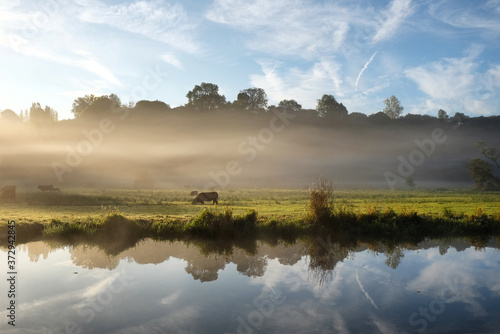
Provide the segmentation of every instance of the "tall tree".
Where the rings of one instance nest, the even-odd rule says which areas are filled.
[[[497,168],[500,168],[500,164],[498,160],[499,159],[499,155],[496,149],[497,148],[488,147],[484,141],[480,140],[475,142],[475,145],[486,158],[494,163]]]
[[[456,112],[454,116],[450,119],[453,121],[459,124],[463,124],[469,117],[464,114],[465,113]]]
[[[238,100],[234,101],[233,106],[238,109],[247,110],[248,107],[250,103],[250,96],[247,94],[241,91],[240,92],[237,97],[237,99]]]
[[[32,104],[29,111],[29,123],[37,127],[43,127],[52,124],[58,120],[58,114],[55,110],[48,106],[45,107],[45,109],[41,107],[40,103],[37,102]]]
[[[81,112],[79,118],[82,119],[89,119],[102,117],[107,116],[115,110],[121,107],[121,103],[116,100],[117,96],[113,94],[115,98],[111,98],[111,96],[105,95],[95,98],[87,108]]]
[[[74,100],[73,105],[72,111],[75,116],[75,118],[80,119],[84,118],[87,119],[94,117],[104,116],[103,115],[109,112],[118,110],[125,107],[122,103],[120,99],[117,95],[113,93],[109,95],[103,95],[98,97],[92,94],[81,97]]]
[[[283,100],[279,102],[278,107],[279,108],[286,111],[291,112],[297,112],[301,110],[302,110],[302,106],[296,101],[292,99],[293,100]]]
[[[471,159],[467,166],[475,183],[476,189],[487,190],[492,190],[500,188],[500,179],[494,176],[493,172],[492,167],[487,161],[481,159],[475,158]]]
[[[394,119],[398,119],[401,115],[404,108],[401,104],[399,100],[393,95],[389,98],[388,98],[383,102],[387,105],[386,106],[383,111],[389,118]]]
[[[319,117],[328,117],[343,118],[347,116],[348,112],[346,108],[342,103],[338,103],[333,95],[324,94],[321,99],[317,100],[317,105],[316,109]]]
[[[468,165],[469,170],[472,178],[476,184],[476,188],[481,189],[500,189],[500,179],[494,176],[492,165],[487,161],[481,159],[475,158],[470,161]],[[480,140],[475,142],[475,145],[484,156],[493,163],[496,167],[500,169],[499,155],[496,149],[491,147],[488,147],[484,141]]]
[[[163,112],[171,109],[170,105],[162,101],[156,100],[154,101],[142,100],[140,101],[139,101],[135,104],[134,109],[139,110],[141,110],[149,112]]]
[[[115,108],[119,108],[123,106],[121,100],[116,94],[113,93],[108,96],[108,97],[113,103],[113,107]]]
[[[266,110],[268,101],[267,95],[263,88],[250,88],[240,91],[237,101],[234,103],[238,106],[246,110],[250,110],[255,112],[262,111]]]
[[[439,109],[438,112],[438,119],[441,120],[447,120],[449,117],[446,111],[442,109]]]
[[[75,99],[72,105],[72,110],[71,110],[75,117],[75,118],[79,118],[83,113],[83,111],[89,107],[97,98],[92,94],[88,94],[83,97],[79,97]]]
[[[220,88],[215,84],[202,82],[201,85],[196,85],[193,90],[188,92],[186,96],[188,98],[188,102],[187,106],[195,109],[201,111],[213,110],[217,110],[224,106],[226,102],[225,96],[219,94],[218,89]]]

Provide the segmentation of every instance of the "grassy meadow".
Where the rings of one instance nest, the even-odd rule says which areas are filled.
[[[257,227],[278,231],[292,227],[295,231],[306,230],[314,224],[310,221],[308,207],[310,197],[308,189],[257,189],[223,190],[219,191],[219,205],[191,205],[192,197],[189,190],[128,190],[106,189],[64,189],[60,192],[44,192],[21,188],[18,192],[16,203],[0,203],[1,228],[5,230],[7,219],[14,219],[18,225],[29,224],[36,224],[47,231],[58,233],[64,225],[66,232],[73,231],[81,232],[87,228],[96,229],[111,216],[119,217],[123,220],[135,222],[145,225],[150,229],[154,224],[155,234],[177,233],[186,229],[202,233],[211,224],[218,224],[219,228],[239,229],[231,224],[238,220],[252,220]],[[413,224],[424,219],[428,230],[433,228],[433,222],[449,225],[473,222],[480,227],[484,219],[488,219],[488,231],[498,231],[500,224],[500,192],[480,192],[469,190],[418,190],[406,191],[342,189],[333,189],[334,200],[333,215],[330,220],[341,221],[340,227],[358,232],[386,234],[401,230],[401,226],[412,226],[407,232],[417,231],[420,226]],[[403,223],[395,227],[402,218]]]

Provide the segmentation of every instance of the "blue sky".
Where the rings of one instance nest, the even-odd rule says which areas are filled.
[[[125,102],[143,99],[164,101],[173,107],[187,103],[186,93],[202,82],[216,83],[229,102],[235,100],[240,90],[252,87],[262,87],[268,95],[270,105],[285,99],[295,99],[306,108],[315,108],[317,100],[324,94],[332,94],[352,112],[370,114],[383,110],[385,98],[396,94],[408,113],[436,115],[440,107],[452,115],[459,111],[471,116],[500,114],[500,0],[417,0],[367,1],[246,0],[178,1],[150,0],[144,1],[62,0],[35,1],[3,0],[0,5],[0,110],[9,108],[18,112],[36,102],[53,107],[58,111],[60,119],[71,118],[71,104],[75,98],[90,93],[100,95],[115,93]]]

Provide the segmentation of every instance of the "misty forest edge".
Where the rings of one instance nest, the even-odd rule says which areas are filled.
[[[260,88],[251,88],[240,91],[235,102],[227,102],[224,96],[219,94],[217,85],[203,82],[187,94],[188,101],[186,105],[172,109],[165,102],[142,100],[136,103],[123,104],[118,96],[114,94],[100,96],[88,95],[75,99],[72,110],[75,119],[58,121],[57,112],[48,106],[44,108],[38,103],[33,103],[30,109],[17,114],[8,108],[0,113],[0,128],[4,128],[0,137],[6,146],[11,145],[6,137],[13,131],[21,138],[28,128],[38,130],[38,139],[52,138],[62,144],[67,140],[57,136],[57,132],[72,131],[84,134],[93,145],[103,135],[114,131],[118,122],[127,130],[126,124],[144,131],[168,131],[170,126],[186,126],[186,139],[189,135],[190,121],[194,130],[202,124],[204,132],[192,132],[193,136],[207,137],[208,141],[225,126],[241,130],[263,127],[270,116],[277,115],[270,121],[271,131],[279,132],[292,121],[297,128],[312,132],[316,129],[330,129],[334,131],[350,131],[350,136],[357,137],[366,131],[379,136],[395,131],[393,138],[386,136],[384,144],[398,141],[397,136],[409,130],[408,136],[413,130],[415,136],[430,137],[435,140],[431,152],[426,151],[425,141],[414,141],[426,155],[433,154],[436,144],[442,144],[450,132],[455,134],[468,133],[470,139],[467,146],[475,145],[479,153],[476,157],[458,162],[457,169],[468,169],[471,177],[466,181],[463,172],[452,181],[460,180],[462,185],[473,179],[476,189],[489,190],[499,190],[500,186],[498,153],[495,146],[499,144],[497,130],[500,126],[500,116],[480,117],[470,117],[458,111],[452,118],[443,109],[437,110],[437,116],[407,114],[402,116],[404,108],[395,96],[386,99],[384,110],[369,116],[355,112],[351,113],[331,95],[324,94],[314,110],[305,110],[294,100],[282,100],[278,106],[269,106],[265,91]],[[398,156],[399,169],[405,169],[410,171],[395,173],[387,167],[383,174],[388,185],[393,190],[398,183],[411,188],[415,186],[414,168],[407,158]],[[72,184],[64,175],[74,169],[56,159],[50,164],[59,183]],[[236,148],[241,155],[247,154],[247,160],[251,161],[264,146],[251,142],[246,146],[240,145]],[[18,181],[20,175],[11,175],[2,167],[2,182]],[[151,188],[147,181],[133,186]],[[435,133],[441,131],[441,139],[435,139]],[[140,142],[141,132],[129,135],[137,135]],[[100,137],[96,139],[94,132],[99,132]],[[284,124],[276,126],[276,119]],[[68,151],[66,158],[71,154],[79,155]],[[178,122],[185,117],[186,123]],[[290,142],[292,150],[294,143]]]

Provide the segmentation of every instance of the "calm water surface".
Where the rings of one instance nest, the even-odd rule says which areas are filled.
[[[18,277],[16,327],[7,325],[7,283],[2,279],[1,333],[425,333],[500,333],[500,263],[499,238],[478,242],[465,239],[447,240],[431,240],[417,244],[405,244],[352,241],[334,241],[326,237],[293,242],[245,241],[234,244],[222,242],[144,240],[132,246],[74,244],[70,245],[54,242],[33,242],[17,246]],[[6,266],[6,247],[2,251]]]

